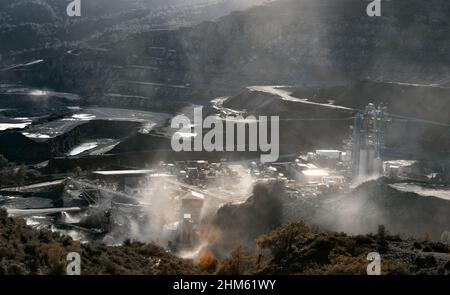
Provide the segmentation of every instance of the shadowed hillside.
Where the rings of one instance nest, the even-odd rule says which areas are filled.
[[[19,275],[27,275],[34,274],[43,275],[47,274],[62,275],[66,273],[67,254],[71,252],[78,252],[82,258],[81,266],[83,275],[96,274],[146,274],[150,275],[157,274],[192,274],[199,272],[190,262],[182,260],[172,255],[168,254],[165,250],[153,245],[146,245],[138,243],[127,243],[122,247],[114,247],[98,246],[90,244],[83,244],[68,237],[62,236],[45,230],[37,231],[25,225],[25,220],[8,218],[5,211],[1,208],[0,213],[0,255],[2,259],[0,263],[0,274]]]

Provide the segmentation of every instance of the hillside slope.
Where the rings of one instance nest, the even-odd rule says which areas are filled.
[[[62,47],[34,51],[30,54],[5,56],[3,60],[29,60],[40,58],[45,60],[44,66],[33,72],[3,74],[6,78],[81,93],[93,94],[116,93],[137,95],[150,98],[173,97],[180,99],[205,101],[215,96],[235,94],[245,85],[308,85],[316,83],[331,84],[341,81],[366,79],[415,83],[433,83],[440,84],[448,82],[450,53],[446,50],[450,44],[450,39],[448,34],[450,3],[444,0],[431,0],[426,5],[420,0],[394,0],[383,3],[382,17],[372,18],[366,15],[366,2],[357,0],[279,0],[272,3],[229,14],[214,21],[207,21],[191,27],[183,27],[176,30],[154,30],[145,16],[133,15],[142,11],[131,11],[123,23],[111,31],[93,23],[83,24],[88,27],[99,28],[99,34],[88,34],[76,40],[84,39],[92,47],[101,47],[102,51],[92,55],[84,53],[72,55],[67,53],[71,48],[88,47],[83,43],[67,43]],[[163,19],[177,20],[177,11]],[[159,20],[156,24],[169,23]],[[50,37],[56,35],[47,30]]]
[[[0,258],[0,274],[19,275],[62,275],[66,273],[66,255],[71,252],[78,252],[81,257],[81,271],[83,275],[115,274],[120,275],[145,274],[149,275],[164,274],[192,274],[200,272],[191,262],[180,259],[168,253],[163,249],[153,245],[146,245],[138,243],[128,243],[122,247],[113,247],[97,246],[89,244],[82,244],[69,238],[49,231],[32,229],[26,225],[24,220],[8,218],[5,210],[0,209]]]

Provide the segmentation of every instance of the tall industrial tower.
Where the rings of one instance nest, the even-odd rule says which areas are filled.
[[[374,104],[370,103],[364,110],[357,113],[354,124],[353,131],[353,140],[352,163],[353,177],[354,179],[375,176],[381,174],[383,168],[382,151],[384,147],[384,143],[386,124],[388,120],[386,116],[386,108],[382,103],[376,108]]]

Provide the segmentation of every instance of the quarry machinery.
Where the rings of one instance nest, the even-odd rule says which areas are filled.
[[[383,152],[385,137],[386,124],[388,121],[386,114],[386,108],[381,102],[377,107],[371,103],[366,106],[364,110],[358,112],[355,117],[353,129],[352,167],[353,179],[361,178],[379,175],[382,171],[383,157]]]

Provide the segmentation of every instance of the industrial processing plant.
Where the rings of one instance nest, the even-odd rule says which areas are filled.
[[[395,0],[383,1],[380,13],[371,1],[294,0],[254,1],[214,0],[165,0],[81,1],[81,11],[76,10],[76,1],[0,1],[0,274],[44,275],[49,274],[132,274],[285,275],[450,274],[450,51],[448,1]],[[368,263],[382,263],[372,271]],[[68,267],[78,256],[80,264]]]

